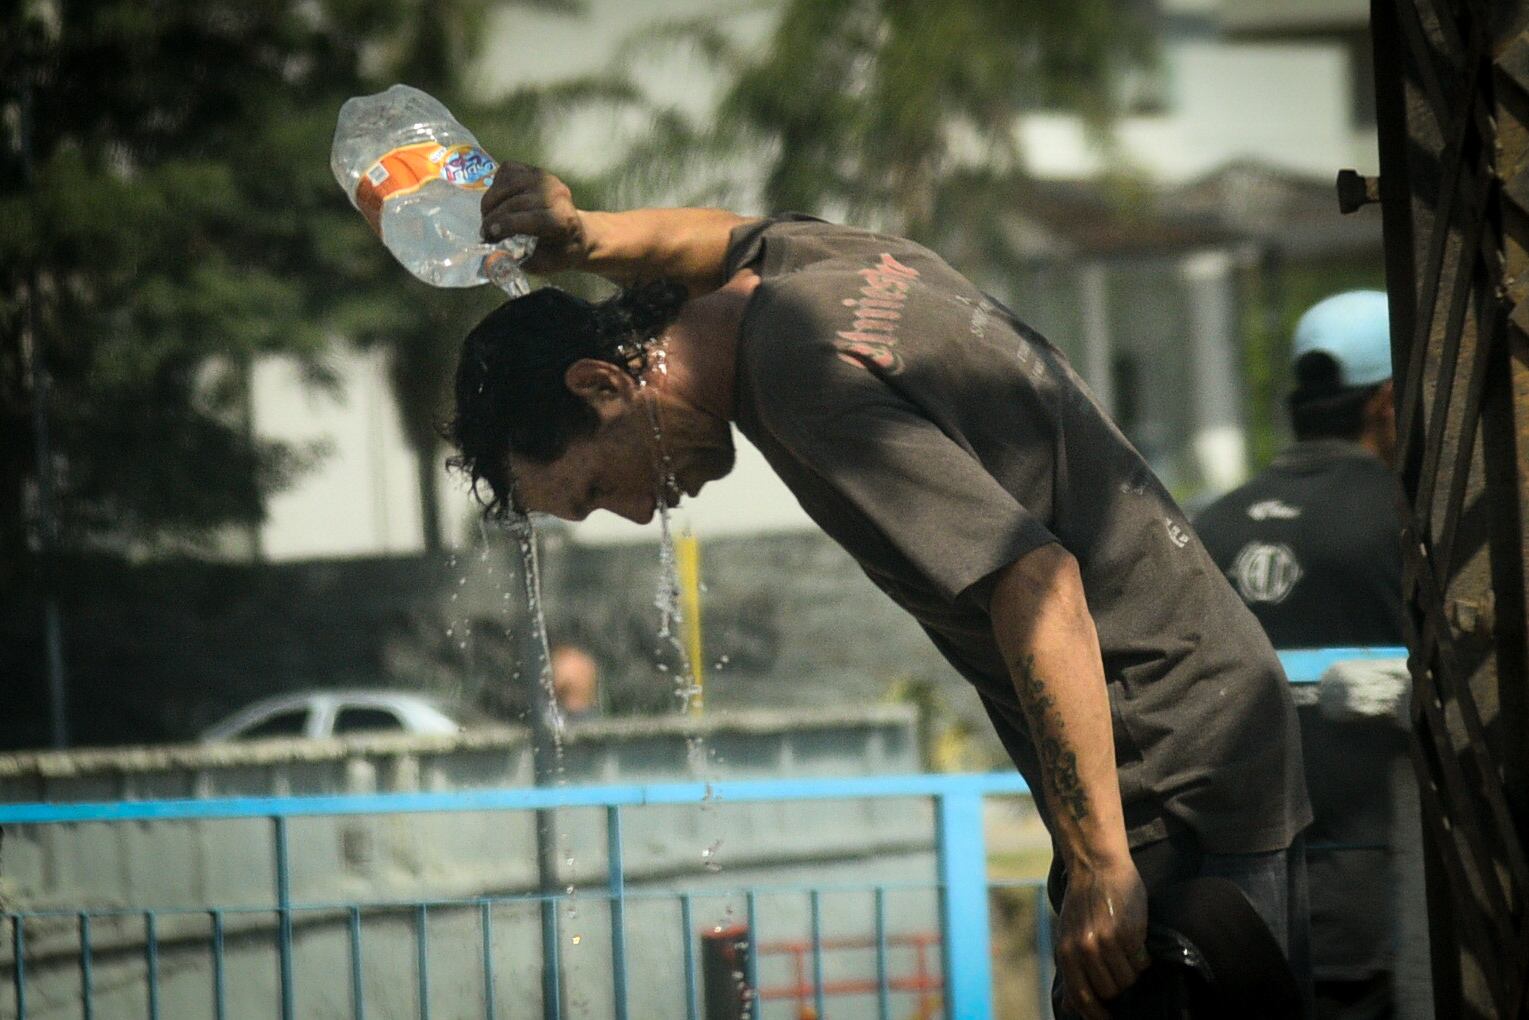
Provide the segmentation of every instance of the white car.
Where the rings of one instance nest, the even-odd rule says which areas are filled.
[[[200,733],[201,742],[279,738],[322,738],[349,734],[389,732],[419,734],[451,734],[486,721],[479,713],[451,706],[436,697],[405,691],[363,689],[311,691],[285,694],[258,701]]]

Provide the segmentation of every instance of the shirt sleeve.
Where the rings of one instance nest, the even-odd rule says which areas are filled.
[[[724,262],[724,278],[729,278],[745,267],[757,264],[764,256],[767,232],[783,223],[825,223],[820,219],[803,213],[787,212],[739,225],[731,232]]]

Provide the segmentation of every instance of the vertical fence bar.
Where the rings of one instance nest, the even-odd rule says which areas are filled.
[[[157,923],[157,917],[155,911],[148,911],[144,913],[145,927],[145,951],[147,995],[147,1003],[149,1020],[159,1020],[160,1015],[159,1004],[159,981]]]
[[[282,815],[273,816],[278,914],[279,983],[282,1020],[296,1020],[293,979],[291,897],[290,870],[287,819]]]
[[[224,939],[224,920],[221,910],[209,911],[212,928],[213,1002],[215,1020],[226,1020],[227,1008]]]
[[[624,922],[624,872],[620,810],[618,805],[608,805],[607,810],[607,862],[611,940],[613,995],[616,1020],[628,1020],[627,967]]]
[[[27,1012],[25,964],[25,947],[24,916],[20,914],[11,915],[14,964],[13,973],[13,981],[17,1020],[26,1020]]]
[[[560,928],[558,914],[559,897],[550,893],[545,893],[541,901],[543,941],[543,1020],[561,1020],[560,962]]]
[[[968,787],[937,794],[938,844],[941,901],[942,953],[948,1020],[985,1020],[992,1015],[992,990],[982,794]]]
[[[78,914],[79,936],[79,950],[82,1015],[83,1020],[93,1020],[92,944],[90,915],[83,911]]]
[[[693,915],[692,899],[690,893],[684,893],[680,895],[681,936],[686,992],[687,1020],[700,1020],[700,1015],[694,945],[695,933]]]
[[[760,996],[759,957],[760,936],[758,922],[757,895],[755,890],[749,889],[746,894],[747,941],[745,958],[747,962],[746,973],[748,985],[748,1017],[758,1018],[762,1003]]]
[[[482,961],[484,1012],[485,1020],[495,1020],[495,996],[493,966],[493,937],[491,903],[487,898],[481,900],[479,905]]]
[[[430,1013],[429,994],[428,906],[422,903],[417,905],[415,920],[416,950],[416,962],[418,993],[418,1015],[421,1020],[429,1020]]]
[[[364,1002],[364,993],[361,912],[359,906],[351,906],[349,910],[348,925],[350,980],[353,1020],[364,1020],[365,1007]]]
[[[1044,881],[1036,890],[1036,908],[1035,948],[1037,967],[1037,985],[1038,1007],[1037,1016],[1043,1020],[1052,1020],[1052,1003],[1051,990],[1054,978],[1054,963],[1051,906],[1046,885]]]
[[[819,889],[812,889],[809,894],[812,958],[812,966],[814,993],[814,1008],[818,1019],[825,1015],[825,1000],[823,962],[821,897]]]
[[[877,886],[874,892],[874,927],[878,1014],[879,1020],[890,1020],[890,1010],[888,944],[886,926],[886,904],[885,887]]]

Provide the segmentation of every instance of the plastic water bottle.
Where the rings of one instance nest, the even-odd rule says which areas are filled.
[[[341,106],[332,150],[331,169],[343,190],[401,264],[420,280],[441,287],[469,287],[492,281],[514,297],[530,289],[519,264],[534,251],[535,238],[519,234],[492,245],[482,243],[480,201],[498,165],[439,101],[414,87],[398,84],[378,94],[351,98]]]

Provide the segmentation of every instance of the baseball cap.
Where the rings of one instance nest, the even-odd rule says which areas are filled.
[[[1333,358],[1339,369],[1339,384],[1345,387],[1371,386],[1392,378],[1388,301],[1384,291],[1356,290],[1333,295],[1315,304],[1302,315],[1295,329],[1292,350],[1292,362],[1311,352],[1322,352]]]

